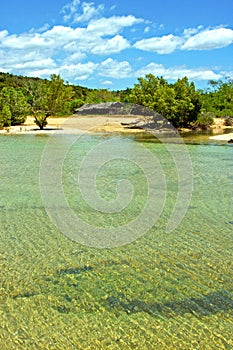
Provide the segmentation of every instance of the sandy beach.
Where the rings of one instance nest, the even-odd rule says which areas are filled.
[[[48,124],[43,130],[39,130],[39,129],[34,122],[34,117],[28,117],[23,125],[17,126],[13,126],[0,130],[0,133],[17,134],[39,134],[62,133],[66,133],[101,132],[129,132],[129,129],[123,126],[121,123],[130,123],[135,121],[139,117],[135,116],[130,117],[118,116],[72,116],[68,117],[51,117],[47,118]],[[130,132],[141,132],[141,129],[131,129]]]
[[[233,133],[227,133],[229,134],[224,134],[212,136],[209,138],[213,140],[224,141],[228,141],[233,140]]]
[[[113,133],[141,133],[143,129],[129,129],[125,124],[135,122],[141,116],[108,116],[110,115],[81,116],[74,115],[67,117],[51,117],[47,118],[48,124],[43,130],[39,130],[39,129],[34,122],[34,117],[28,116],[25,123],[19,126],[13,126],[0,130],[0,134],[55,134],[94,133],[98,132]],[[230,128],[224,126],[224,120],[220,118],[215,118],[214,124],[211,127],[213,131],[217,135],[210,136],[210,140],[225,141],[227,142],[233,139],[233,133],[224,133],[225,129]]]

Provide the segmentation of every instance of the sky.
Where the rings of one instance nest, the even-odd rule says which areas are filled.
[[[207,88],[209,80],[216,80],[228,78],[233,79],[233,0],[128,0],[103,0],[89,1],[75,0],[71,1],[61,0],[8,0],[1,3],[0,18],[0,72],[8,72],[14,74],[33,77],[49,78],[51,74],[58,74],[66,81],[72,84],[93,88],[101,88],[113,90],[119,90],[133,87],[138,78],[150,73],[164,78],[171,83],[185,76],[195,83],[197,88]]]

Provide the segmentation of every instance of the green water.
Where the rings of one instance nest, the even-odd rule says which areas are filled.
[[[193,187],[192,198],[185,217],[175,230],[166,233],[166,224],[174,206],[177,190],[177,175],[172,159],[163,144],[148,142],[143,143],[160,161],[167,183],[167,196],[163,212],[152,228],[132,243],[115,248],[99,249],[86,246],[71,240],[60,232],[51,221],[48,216],[41,198],[39,182],[40,160],[49,137],[27,136],[0,136],[0,228],[1,232],[0,251],[0,342],[2,350],[19,349],[198,349],[232,349],[233,314],[232,255],[232,146],[225,144],[221,145],[205,144],[187,146],[193,169]],[[88,136],[81,145],[73,145],[64,163],[63,180],[68,202],[77,214],[91,223],[105,226],[123,224],[140,212],[145,201],[146,182],[141,171],[131,164],[128,170],[126,163],[116,163],[101,170],[96,182],[105,199],[112,198],[115,186],[114,175],[118,177],[127,170],[136,191],[134,201],[126,209],[123,214],[107,215],[96,213],[85,203],[75,185],[81,158],[100,137]]]

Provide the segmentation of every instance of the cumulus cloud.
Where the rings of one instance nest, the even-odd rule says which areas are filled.
[[[199,33],[192,36],[181,46],[181,49],[186,50],[209,50],[226,47],[233,43],[233,30],[228,28],[215,28],[217,29],[212,29],[204,30]]]
[[[7,69],[0,66],[0,72],[5,73],[10,73],[11,71],[11,69]]]
[[[77,11],[77,7],[79,6],[80,2],[80,0],[73,0],[72,2],[68,3],[62,8],[61,13],[63,14],[63,18],[65,22],[66,22],[72,18],[73,14]]]
[[[155,37],[141,40],[136,42],[134,45],[135,48],[140,49],[145,51],[156,52],[160,54],[168,54],[176,50],[179,45],[180,45],[181,39],[178,37],[171,34],[168,34],[170,35],[159,37]]]
[[[88,56],[85,54],[80,52],[76,52],[74,53],[69,55],[64,59],[64,63],[68,64],[72,64],[77,63],[85,59]]]
[[[82,5],[82,12],[81,14],[77,13],[74,16],[73,23],[86,22],[95,17],[97,17],[101,14],[104,9],[104,6],[105,5],[101,4],[96,7],[95,8],[94,3],[88,3],[84,2]]]
[[[90,21],[90,22],[87,27],[87,31],[92,33],[96,33],[97,32],[100,36],[111,35],[115,35],[121,32],[124,28],[133,26],[134,25],[143,22],[143,20],[130,15],[127,16],[114,16],[107,18],[104,17],[99,19]]]
[[[69,3],[62,8],[61,12],[63,15],[63,19],[65,22],[78,23],[82,23],[87,22],[92,19],[100,16],[104,9],[104,5],[102,4],[95,6],[94,2],[82,2],[79,0],[73,0],[73,1]]]
[[[89,77],[94,71],[98,65],[92,62],[88,62],[86,63],[81,63],[73,65],[62,65],[58,67],[54,68],[47,68],[29,71],[27,75],[29,76],[36,77],[48,78],[52,74],[59,74],[61,75],[63,79],[68,80],[71,78],[75,80],[84,80],[89,78]]]
[[[81,27],[74,28],[67,26],[57,25],[48,30],[47,30],[42,33],[24,33],[17,35],[15,34],[9,35],[7,31],[0,31],[0,48],[19,49],[19,50],[32,49],[40,49],[40,51],[47,48],[51,49],[55,49],[75,51],[78,49],[80,51],[92,51],[93,47],[97,47],[99,44],[103,46],[105,40],[105,45],[110,51],[117,52],[117,46],[120,51],[125,48],[129,47],[129,42],[118,34],[126,27],[131,26],[141,21],[132,16],[114,16],[109,18],[102,18],[98,20],[93,20],[88,24],[86,28],[79,28]],[[106,36],[114,36],[111,38],[102,38]],[[102,49],[98,51],[102,53]]]
[[[35,60],[27,61],[23,63],[17,63],[13,66],[17,69],[27,69],[36,68],[34,69],[46,67],[49,68],[56,67],[56,64],[53,59],[49,58],[45,58],[47,59]]]
[[[0,31],[0,41],[1,41],[6,37],[8,36],[8,31],[7,30],[4,30]]]
[[[40,53],[42,52],[34,51],[24,52],[24,55],[22,55],[22,52],[18,50],[7,50],[1,51],[0,49],[0,65],[4,66],[4,65],[8,67],[10,69],[15,69],[15,67],[20,67],[21,71],[23,69],[27,69],[27,65],[33,68],[33,66],[38,67],[38,66],[37,62],[50,63],[54,64],[54,60],[47,55],[46,52]],[[7,56],[7,61],[6,59]]]
[[[113,84],[112,81],[108,80],[104,80],[106,81],[102,81],[101,84],[104,85],[112,85]]]
[[[87,54],[104,55],[115,54],[130,47],[129,41],[121,35],[118,34],[125,28],[132,25],[137,22],[137,19],[132,16],[127,16],[119,17],[114,16],[109,18],[103,18],[100,20],[92,20],[86,28],[82,28],[78,27],[74,28],[67,26],[57,25],[41,33],[30,33],[14,34],[10,35],[6,30],[0,32],[0,50],[8,50],[8,56],[14,55],[19,58],[21,63],[23,58],[27,53],[36,51],[42,56],[41,59],[46,59],[48,55],[52,58],[60,53],[64,56],[70,57],[70,60],[77,61],[85,58]],[[8,60],[5,54],[5,63],[8,64]]]
[[[90,75],[92,75],[98,65],[93,62],[88,62],[86,63],[80,63],[73,65],[62,65],[59,69],[59,74],[63,77],[68,80],[71,78],[73,78],[76,80],[83,80],[88,79]]]
[[[85,80],[89,78],[94,74],[98,74],[100,76],[111,78],[124,78],[132,76],[132,69],[128,61],[117,61],[109,58],[99,63],[89,62],[85,63],[81,63],[73,65],[64,65],[59,68],[57,74],[61,74],[64,79],[68,79],[72,77],[76,80]],[[109,83],[110,85],[109,80],[105,80]],[[51,69],[50,75],[53,71]],[[46,72],[46,73],[48,77],[48,72]]]
[[[171,80],[176,80],[185,76],[186,76],[190,79],[199,81],[204,80],[218,79],[222,78],[222,75],[216,73],[211,70],[206,68],[190,69],[184,66],[178,67],[174,67],[166,68],[161,64],[153,63],[153,62],[135,72],[135,76],[137,77],[139,76],[143,76],[150,73],[154,74],[156,76],[162,76],[166,79]]]
[[[40,35],[40,34],[37,33],[33,34],[28,34],[14,35],[16,34],[6,36],[1,42],[0,47],[6,48],[17,49],[31,49],[36,48],[41,49],[50,47],[51,42]]]
[[[130,44],[128,40],[119,35],[117,35],[112,38],[108,40],[104,40],[92,49],[92,53],[96,54],[100,54],[104,55],[108,54],[117,53],[125,49],[130,47]]]
[[[36,69],[31,70],[27,70],[25,73],[26,76],[32,77],[49,78],[51,74],[59,74],[59,68],[50,69],[48,68],[43,68],[45,69],[40,69],[36,70]]]
[[[183,35],[179,36],[175,36],[172,34],[160,37],[154,37],[137,41],[134,45],[135,48],[146,51],[152,52],[156,52],[159,54],[169,54],[173,52],[178,49],[185,50],[211,50],[219,48],[227,47],[233,43],[233,31],[232,29],[221,27],[223,28],[207,29],[203,30],[203,26],[199,26],[196,28],[188,28],[184,30]]]
[[[132,76],[132,69],[128,61],[118,61],[111,59],[113,58],[109,58],[99,64],[98,69],[98,74],[105,77],[110,77],[119,79],[120,78],[127,78],[131,76]]]
[[[183,37],[187,39],[187,38],[192,37],[190,36],[197,34],[195,33],[201,32],[199,31],[203,28],[201,25],[196,28],[188,28],[184,29],[183,33]]]

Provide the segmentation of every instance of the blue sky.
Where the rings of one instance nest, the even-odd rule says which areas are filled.
[[[214,1],[210,0],[137,0],[131,1],[119,0],[87,1],[75,0],[71,1],[61,0],[52,1],[46,0],[20,0],[8,0],[1,3],[0,22],[0,71],[29,76],[48,78],[52,73],[59,74],[64,80],[74,84],[95,88],[108,88],[112,90],[122,89],[133,86],[137,82],[137,78],[149,73],[158,76],[162,76],[170,82],[186,76],[199,87],[206,87],[209,80],[216,80],[228,77],[233,78],[233,0]]]

